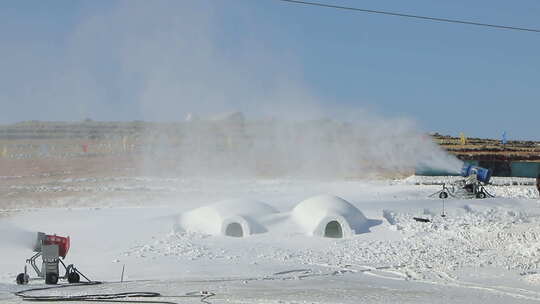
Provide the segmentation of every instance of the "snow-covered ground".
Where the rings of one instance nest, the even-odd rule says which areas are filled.
[[[0,302],[19,302],[12,292],[42,285],[38,281],[23,287],[15,285],[14,278],[23,269],[24,261],[33,254],[22,241],[6,236],[24,231],[40,231],[71,236],[71,247],[67,260],[93,279],[112,283],[94,286],[65,288],[40,292],[50,294],[67,294],[136,291],[154,291],[168,296],[206,289],[217,294],[207,300],[211,303],[470,303],[527,303],[540,301],[540,203],[532,179],[494,179],[494,185],[487,188],[498,197],[484,200],[444,200],[427,198],[453,177],[430,178],[414,176],[401,180],[343,181],[232,179],[165,179],[145,177],[135,178],[122,177],[67,179],[44,184],[14,184],[10,192],[70,192],[69,196],[40,209],[38,204],[22,201],[1,210],[0,231],[4,240],[0,245]],[[301,201],[322,194],[341,197],[358,209],[369,221],[368,229],[343,239],[324,238],[312,235],[302,227],[293,210]],[[249,220],[258,221],[262,228],[247,237],[239,238],[203,232],[185,223],[186,214],[208,214],[195,209],[231,199],[241,199],[245,202],[258,201],[264,204]],[[166,301],[199,302],[198,298],[161,298]],[[118,283],[124,266],[126,283]],[[414,221],[413,216],[429,219],[427,223]],[[260,215],[260,210],[272,210],[270,215]],[[217,218],[208,217],[209,225]],[[226,212],[216,207],[218,215]]]

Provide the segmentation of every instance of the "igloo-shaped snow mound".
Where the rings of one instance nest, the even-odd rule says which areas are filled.
[[[292,211],[292,218],[296,221],[299,226],[303,228],[308,235],[336,238],[347,238],[359,233],[367,232],[369,228],[369,224],[368,220],[360,210],[345,200],[339,197],[328,195],[322,195],[307,199],[299,203]]]
[[[245,237],[252,234],[263,233],[268,230],[263,226],[258,219],[268,215],[277,213],[278,211],[266,204],[259,201],[242,199],[231,200],[223,201],[207,206],[192,210],[181,215],[176,226],[176,230],[198,232],[213,235],[221,235],[235,237]]]

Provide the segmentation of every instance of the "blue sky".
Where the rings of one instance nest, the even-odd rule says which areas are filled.
[[[306,104],[316,104],[321,113],[336,108],[365,109],[383,116],[412,118],[423,130],[455,135],[462,131],[469,136],[498,137],[506,130],[509,139],[540,139],[538,118],[540,109],[540,34],[423,21],[288,4],[273,0],[135,1],[4,1],[0,2],[0,124],[26,120],[77,120],[89,117],[98,120],[181,120],[186,112],[215,112],[238,109],[247,112],[278,108],[284,111],[300,113]],[[507,25],[540,28],[540,2],[534,0],[510,1],[441,1],[425,0],[393,1],[325,0],[326,3]]]

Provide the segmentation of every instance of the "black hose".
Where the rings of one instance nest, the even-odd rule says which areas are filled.
[[[164,301],[140,300],[120,300],[118,299],[135,298],[147,298],[164,297],[160,293],[154,292],[128,292],[120,293],[94,294],[67,296],[34,296],[27,294],[32,292],[70,287],[99,285],[104,283],[97,281],[92,281],[76,268],[72,265],[66,266],[61,260],[60,261],[66,270],[66,277],[70,271],[76,272],[87,280],[87,282],[76,283],[64,285],[58,285],[34,288],[18,291],[13,294],[21,298],[25,301],[44,302],[60,302],[75,301],[98,302],[132,303],[138,303],[171,304],[178,304],[174,302]],[[179,296],[165,296],[168,297],[192,297],[190,298],[196,297],[201,298],[201,302],[208,303],[204,300],[216,295],[210,292],[202,291],[204,292],[192,292]]]
[[[119,293],[97,294],[66,296],[37,296],[27,295],[31,292],[47,290],[61,288],[81,286],[90,286],[103,284],[102,282],[93,281],[66,285],[59,285],[27,289],[22,291],[13,293],[25,301],[43,302],[47,301],[52,302],[83,301],[90,302],[132,303],[138,303],[171,304],[178,304],[174,302],[164,301],[140,300],[121,300],[119,299],[134,298],[145,298],[168,297],[174,297],[178,298],[183,297],[200,298],[202,302],[206,303],[205,300],[215,295],[214,293],[208,292],[192,292],[179,296],[164,296],[156,292],[129,292]]]

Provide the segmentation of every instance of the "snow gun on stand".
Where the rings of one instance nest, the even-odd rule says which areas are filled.
[[[67,266],[61,260],[65,258],[70,248],[70,238],[54,235],[48,235],[42,232],[38,232],[36,242],[33,248],[35,254],[25,261],[34,269],[37,275],[37,279],[45,279],[45,284],[57,284],[59,279],[64,279],[71,283],[80,283],[80,275],[84,276],[72,264]],[[17,285],[28,284],[30,278],[27,272],[27,265],[24,266],[24,273],[19,274],[16,279]],[[36,265],[36,261],[40,256],[42,260],[42,263],[40,268]],[[65,271],[64,275],[60,277],[60,264],[62,265]]]
[[[445,199],[449,197],[458,198],[474,198],[483,199],[487,197],[495,197],[485,189],[485,185],[489,184],[491,177],[491,170],[470,164],[466,164],[462,167],[460,175],[465,178],[448,184],[443,184],[442,189],[434,194],[430,195],[430,197],[437,195],[440,199]]]

